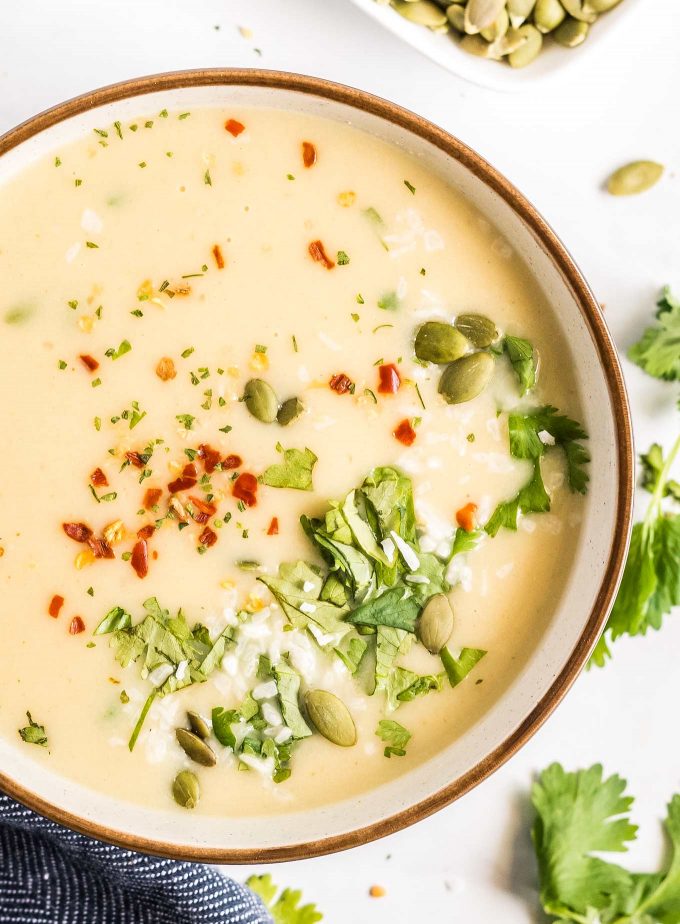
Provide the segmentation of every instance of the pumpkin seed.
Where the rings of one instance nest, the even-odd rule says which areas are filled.
[[[394,0],[393,7],[400,15],[411,22],[433,29],[446,26],[448,22],[446,13],[431,0],[410,0]]]
[[[209,739],[211,731],[210,727],[206,721],[198,713],[190,711],[187,715],[192,731],[202,739]]]
[[[277,413],[277,421],[282,426],[286,426],[298,418],[304,412],[304,405],[296,396],[283,402]]]
[[[350,713],[345,704],[332,693],[322,690],[307,691],[305,698],[305,704],[309,717],[319,733],[328,740],[339,746],[350,747],[354,745],[357,739],[356,728]]]
[[[243,397],[244,402],[251,415],[263,423],[271,423],[275,421],[279,407],[278,400],[273,388],[262,379],[251,379],[246,384]]]
[[[563,6],[569,15],[578,20],[592,24],[597,19],[597,14],[590,8],[585,0],[561,0]]]
[[[554,31],[553,36],[554,40],[565,47],[576,47],[584,41],[588,34],[590,27],[588,23],[577,20],[571,17],[567,17],[558,28]]]
[[[483,352],[478,352],[464,356],[448,365],[441,376],[438,390],[448,404],[464,403],[475,398],[482,392],[489,382],[494,370],[494,360],[490,354]]]
[[[522,45],[508,55],[508,61],[512,68],[520,68],[525,66],[532,62],[537,57],[541,50],[543,42],[542,35],[535,26],[528,24],[524,24],[517,30],[520,34],[526,37],[527,41]]]
[[[585,0],[584,5],[587,8],[598,14],[607,12],[619,4],[622,0]]]
[[[500,60],[500,56],[492,44],[487,43],[479,34],[475,35],[464,35],[459,43],[459,47],[466,52],[476,56],[491,59]]]
[[[476,34],[490,27],[498,18],[505,5],[505,0],[468,0],[465,10],[465,32],[468,34]]]
[[[177,741],[190,759],[197,763],[210,768],[216,764],[216,757],[213,751],[210,747],[198,734],[183,728],[177,728],[176,733]]]
[[[527,36],[520,31],[520,29],[511,27],[506,33],[495,41],[492,46],[494,54],[498,59],[515,51],[528,41]]]
[[[452,325],[444,322],[431,321],[423,324],[418,330],[415,341],[414,350],[418,359],[439,364],[449,363],[464,355],[467,351],[469,344],[464,335]]]
[[[200,787],[197,778],[194,773],[188,770],[183,770],[176,776],[172,786],[172,792],[176,803],[185,808],[191,809],[195,808],[199,801],[200,797]]]
[[[537,0],[533,15],[533,20],[534,24],[539,31],[544,34],[551,32],[559,26],[565,18],[566,13],[564,8],[559,0]]]
[[[499,337],[499,333],[494,322],[485,316],[477,314],[462,314],[457,317],[455,321],[455,327],[462,335],[476,347],[481,348],[486,348],[496,341]]]
[[[465,8],[463,5],[454,3],[448,7],[446,11],[448,20],[452,27],[460,33],[464,33],[465,29]]]
[[[481,31],[482,37],[489,42],[494,42],[506,33],[509,27],[509,19],[507,11],[504,6],[498,17],[491,26]]]
[[[630,163],[621,167],[610,176],[607,183],[607,189],[610,194],[618,196],[638,194],[647,190],[658,182],[664,171],[664,166],[652,161],[641,160]]]
[[[509,16],[511,27],[518,28],[522,25],[531,13],[535,5],[536,0],[507,0],[506,6]]]
[[[433,654],[438,654],[450,638],[453,628],[454,615],[450,604],[445,594],[435,594],[426,604],[419,618],[418,625],[418,635],[423,645]]]

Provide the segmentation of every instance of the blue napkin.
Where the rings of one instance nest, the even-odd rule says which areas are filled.
[[[202,865],[158,858],[115,847],[75,833],[38,815],[4,795],[0,795],[0,924],[200,924],[271,924],[271,920],[258,898],[246,888]]]

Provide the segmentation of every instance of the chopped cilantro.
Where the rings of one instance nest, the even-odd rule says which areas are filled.
[[[46,747],[48,746],[48,739],[44,727],[33,720],[31,713],[27,710],[28,725],[18,730],[19,735],[24,742]]]
[[[392,756],[405,756],[406,752],[406,747],[411,738],[411,733],[399,723],[393,720],[389,720],[381,719],[378,724],[376,735],[387,744],[384,750],[384,756],[389,758]]]

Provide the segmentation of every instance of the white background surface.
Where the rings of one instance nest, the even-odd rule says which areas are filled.
[[[680,290],[680,158],[680,4],[671,0],[645,0],[624,22],[602,57],[575,59],[556,80],[517,94],[504,95],[468,85],[420,56],[343,0],[0,0],[0,132],[63,99],[109,82],[160,71],[203,66],[259,66],[311,73],[360,87],[395,101],[442,125],[473,147],[515,182],[555,227],[580,264],[601,302],[619,349],[624,350],[650,318],[658,288],[668,281]],[[637,799],[633,818],[643,827],[629,861],[650,869],[661,857],[662,842],[658,821],[669,795],[680,790],[680,738],[678,731],[680,619],[675,615],[660,633],[616,644],[615,659],[603,670],[583,675],[551,720],[512,761],[461,801],[415,827],[377,843],[331,857],[286,864],[271,871],[281,884],[299,887],[324,910],[327,923],[448,922],[471,924],[524,924],[538,920],[534,863],[528,833],[530,814],[526,797],[533,774],[555,759],[571,769],[598,761],[627,778]],[[677,388],[650,380],[626,361],[625,372],[632,397],[638,446],[642,451],[654,439],[669,444],[680,425],[674,406]],[[602,182],[613,168],[635,158],[652,158],[668,166],[660,186],[638,198],[614,199],[602,191]],[[366,892],[373,882],[385,886],[387,897],[371,900]],[[238,25],[252,29],[252,40],[241,37]],[[238,879],[250,871],[231,869]]]

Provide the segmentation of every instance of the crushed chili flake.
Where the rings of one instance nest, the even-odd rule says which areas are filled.
[[[223,269],[225,265],[224,258],[219,244],[215,244],[212,249],[212,253],[216,263],[218,269]]]
[[[255,506],[257,502],[256,494],[258,485],[257,479],[252,473],[243,473],[232,483],[232,495],[238,499],[243,501],[249,507]]]
[[[343,394],[349,392],[351,389],[353,384],[350,378],[344,373],[332,375],[328,386],[339,394]]]
[[[91,473],[90,480],[93,486],[108,486],[108,481],[106,476],[102,469],[98,467]]]
[[[138,468],[144,468],[146,463],[144,459],[139,452],[135,451],[127,451],[125,454],[126,459],[134,466]]]
[[[96,371],[99,367],[100,363],[89,354],[80,354],[79,358],[88,370],[92,372]]]
[[[180,477],[167,484],[168,490],[171,494],[173,494],[193,488],[196,484],[196,478],[190,477]]]
[[[319,240],[315,240],[309,244],[308,251],[313,260],[322,264],[329,270],[333,269],[335,266],[335,262],[329,258],[325,251],[323,243]]]
[[[182,472],[182,476],[188,478],[197,477],[197,469],[193,462],[188,462],[190,463],[185,464]]]
[[[217,534],[207,525],[202,532],[199,537],[199,543],[206,548],[213,546],[217,540]]]
[[[63,605],[65,601],[64,597],[60,595],[54,595],[51,600],[49,606],[48,611],[49,615],[53,618],[57,618]]]
[[[146,539],[140,539],[134,546],[131,554],[130,563],[139,578],[144,578],[148,572],[148,545]]]
[[[158,488],[148,488],[144,494],[143,503],[143,507],[146,509],[150,509],[156,506],[162,495],[162,489]]]
[[[87,542],[95,557],[95,558],[112,559],[116,557],[108,541],[103,537],[99,538],[92,536],[87,539]]]
[[[194,521],[200,524],[206,523],[210,517],[216,513],[216,506],[200,499],[194,496],[189,496],[189,501],[191,505],[190,515]]]
[[[93,534],[91,529],[86,525],[82,523],[63,523],[62,527],[67,536],[77,542],[82,543],[87,541]]]
[[[278,535],[279,531],[279,522],[277,517],[273,517],[270,523],[267,531],[267,535]]]
[[[393,432],[394,437],[403,444],[410,447],[416,439],[416,433],[411,423],[408,419],[403,419],[397,426]]]
[[[302,144],[302,156],[304,167],[309,168],[315,164],[317,160],[317,152],[315,146],[311,142],[303,141]]]
[[[474,530],[476,525],[475,518],[475,514],[478,508],[475,503],[470,502],[459,509],[456,513],[456,519],[459,526],[467,532],[470,532]]]
[[[157,376],[163,381],[167,381],[175,378],[177,373],[175,368],[174,361],[169,357],[162,357],[158,363],[155,371]]]
[[[202,460],[205,473],[212,474],[220,460],[220,453],[208,444],[199,444],[198,457]]]
[[[379,379],[378,392],[382,394],[394,394],[399,390],[401,383],[401,378],[397,367],[393,364],[381,364],[378,368]]]
[[[139,539],[148,539],[154,534],[155,530],[155,526],[152,524],[147,524],[138,530],[137,535]]]
[[[222,470],[230,470],[238,468],[243,464],[243,460],[239,455],[235,454],[230,454],[223,459],[222,464]]]
[[[68,631],[72,635],[76,635],[82,633],[85,629],[85,624],[83,620],[80,616],[76,616],[71,620]]]
[[[234,119],[230,118],[225,123],[225,128],[233,137],[237,137],[245,131],[245,126],[240,122]]]

